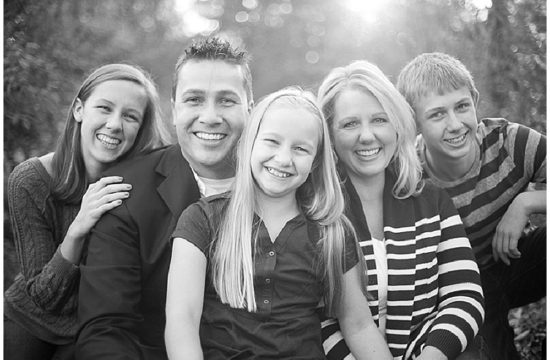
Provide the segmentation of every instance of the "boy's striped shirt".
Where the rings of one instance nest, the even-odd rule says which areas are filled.
[[[499,222],[511,203],[518,194],[525,191],[530,182],[537,183],[546,183],[546,137],[528,127],[502,119],[483,119],[478,126],[477,133],[479,144],[479,155],[478,159],[470,171],[460,179],[453,181],[443,181],[435,177],[426,163],[425,150],[426,146],[421,136],[418,137],[417,148],[424,170],[425,177],[432,183],[447,190],[463,221],[469,239],[481,270],[495,263],[492,257],[492,239]]]

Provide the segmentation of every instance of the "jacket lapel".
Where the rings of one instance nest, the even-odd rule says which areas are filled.
[[[182,211],[189,205],[200,199],[200,193],[195,178],[188,163],[184,158],[181,152],[179,145],[174,145],[168,149],[166,153],[157,166],[155,170],[157,173],[164,177],[164,179],[157,188],[158,193],[172,213],[173,218],[172,222],[176,222]]]

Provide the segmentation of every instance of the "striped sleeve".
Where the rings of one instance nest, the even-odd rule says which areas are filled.
[[[449,197],[444,191],[440,192],[441,239],[437,250],[439,299],[438,312],[428,332],[425,346],[433,346],[439,349],[449,358],[454,358],[463,351],[478,332],[484,318],[483,295],[478,268],[461,220]]]
[[[329,360],[354,360],[355,358],[351,353],[344,339],[337,319],[331,318],[326,318],[321,322],[323,346],[326,357]]]
[[[508,145],[511,149],[510,153],[513,154],[514,162],[519,166],[524,167],[524,172],[529,178],[531,182],[540,183],[546,183],[546,137],[538,132],[523,125],[516,123],[508,123],[506,134],[507,132]]]

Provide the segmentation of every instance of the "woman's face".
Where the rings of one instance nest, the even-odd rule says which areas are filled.
[[[75,120],[81,123],[81,144],[84,161],[88,174],[97,174],[130,150],[134,144],[143,120],[148,99],[145,89],[141,86],[130,81],[122,80],[111,80],[98,84],[84,103],[78,99],[74,111]]]
[[[357,89],[350,88],[342,91],[336,98],[334,108],[335,112],[332,127],[334,146],[339,159],[345,166],[349,175],[367,179],[371,179],[379,176],[383,177],[386,168],[390,162],[397,148],[397,134],[395,128],[390,122],[388,116],[379,102],[370,92]]]
[[[263,194],[271,198],[295,197],[296,190],[306,181],[316,155],[319,139],[319,121],[308,110],[287,104],[273,104],[267,110],[260,125],[254,144],[251,157],[251,167],[254,178],[259,188]]]

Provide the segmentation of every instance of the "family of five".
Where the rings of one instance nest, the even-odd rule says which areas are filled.
[[[422,53],[403,68],[395,86],[377,66],[364,60],[332,69],[319,86],[317,96],[294,85],[272,93],[254,103],[248,53],[219,38],[207,38],[188,46],[176,64],[171,97],[175,145],[162,121],[157,90],[148,73],[134,65],[108,64],[93,71],[84,81],[73,101],[56,151],[21,163],[10,174],[7,193],[20,273],[4,295],[4,355],[14,359],[519,359],[507,320],[508,310],[540,299],[546,292],[546,227],[532,228],[529,215],[546,212],[546,190],[530,191],[530,183],[546,184],[546,136],[522,125],[502,119],[477,119],[476,108],[479,96],[470,73],[459,60],[443,53]]]

